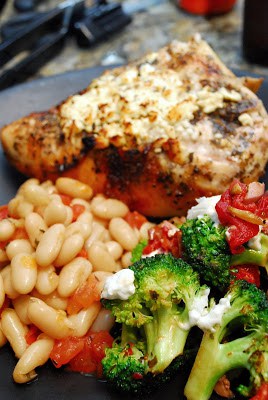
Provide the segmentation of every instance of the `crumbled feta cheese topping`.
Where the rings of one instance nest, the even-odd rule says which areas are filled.
[[[126,300],[135,293],[134,278],[134,272],[129,269],[122,269],[113,275],[107,278],[101,296],[103,298],[112,300],[115,299]]]
[[[247,125],[251,127],[255,124],[254,123],[253,119],[250,114],[246,113],[242,113],[238,118],[239,122],[244,126],[248,126]]]
[[[112,70],[93,81],[85,92],[71,97],[60,107],[62,130],[66,133],[75,126],[79,130],[83,130],[109,140],[119,140],[121,145],[125,143],[125,135],[133,135],[138,144],[155,141],[161,138],[166,140],[181,137],[186,141],[190,138],[193,142],[197,142],[202,134],[202,121],[195,121],[195,114],[200,111],[208,114],[224,106],[226,101],[241,101],[241,95],[235,90],[230,90],[224,87],[211,87],[207,84],[202,83],[199,78],[181,74],[171,68],[161,68],[161,59],[160,65],[153,63],[159,55],[153,53],[146,56],[139,65],[132,65],[125,69]],[[189,43],[174,42],[171,46],[175,52],[184,53],[189,50]],[[168,51],[160,56],[168,57]]]
[[[220,195],[216,195],[218,196],[206,197],[202,197],[196,200],[198,204],[194,206],[189,210],[188,211],[187,215],[187,219],[201,218],[205,216],[205,215],[209,216],[216,225],[218,225],[219,221],[217,213],[215,207],[221,197]]]
[[[181,327],[186,330],[189,330],[191,327],[196,326],[203,330],[209,330],[214,333],[216,324],[221,324],[222,318],[224,314],[230,307],[230,296],[225,297],[221,299],[218,304],[215,304],[209,308],[208,305],[208,297],[210,292],[209,288],[203,290],[202,294],[194,299],[191,309],[189,311],[189,321],[182,324],[181,323]]]

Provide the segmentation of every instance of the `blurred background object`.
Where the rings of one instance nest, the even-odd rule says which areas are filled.
[[[236,0],[178,0],[179,6],[183,9],[191,13],[201,15],[207,15],[205,16],[223,14],[228,12],[232,9],[236,2]]]
[[[75,24],[74,18],[71,22],[62,42],[62,46],[31,75],[30,79],[58,74],[65,72],[101,65],[108,66],[114,64],[131,62],[148,52],[155,51],[175,39],[186,41],[194,34],[198,32],[210,44],[226,65],[236,70],[255,73],[262,76],[268,76],[268,68],[259,64],[242,53],[242,40],[244,0],[106,0],[84,0],[86,15]],[[26,20],[26,25],[36,20],[37,16],[50,12],[67,1],[59,0],[7,0],[0,16],[0,29],[2,26],[2,44],[10,32],[10,28],[14,29],[14,18],[18,21]],[[61,19],[56,23],[48,25],[49,30],[40,38],[41,44],[47,42],[48,35],[56,35],[61,27]],[[103,40],[94,40],[94,33],[97,38],[101,26],[101,37],[106,28]],[[255,33],[258,23],[255,19],[251,18],[252,29]],[[258,8],[261,1],[246,0],[251,4]],[[190,11],[189,7],[194,5],[199,3],[199,11],[195,10]],[[23,54],[19,54],[11,62],[16,63]],[[20,11],[28,5],[30,11]],[[118,13],[120,19],[113,18]],[[120,29],[113,29],[121,26],[119,25],[123,22]],[[263,2],[268,4],[268,0],[263,0]],[[188,7],[187,11],[181,7]],[[75,0],[68,0],[69,3]],[[78,39],[81,33],[82,38]],[[74,32],[77,27],[78,32]],[[28,48],[28,52],[33,50]]]
[[[244,7],[243,34],[243,53],[246,59],[254,63],[259,63],[268,66],[268,0],[245,0]]]

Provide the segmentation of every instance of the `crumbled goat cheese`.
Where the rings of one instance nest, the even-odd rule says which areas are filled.
[[[210,330],[211,332],[215,332],[215,325],[221,324],[222,318],[224,314],[230,307],[230,296],[220,299],[219,303],[213,305],[209,310],[208,303],[208,297],[210,292],[209,288],[203,290],[203,292],[200,297],[197,297],[194,301],[190,310],[189,311],[189,318],[188,322],[181,324],[181,328],[188,330],[193,326],[197,326],[203,330]]]
[[[221,197],[220,195],[216,195],[218,196],[206,197],[202,197],[196,200],[198,204],[194,206],[189,210],[188,211],[187,215],[187,219],[201,218],[205,216],[205,215],[209,216],[216,225],[218,225],[219,221],[217,213],[215,209],[216,204],[217,204]]]
[[[134,272],[129,269],[122,269],[113,275],[107,278],[101,296],[103,298],[111,300],[115,299],[126,300],[135,293],[134,278]]]

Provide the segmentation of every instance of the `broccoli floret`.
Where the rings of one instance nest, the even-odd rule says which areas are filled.
[[[148,243],[148,241],[146,240],[141,240],[137,245],[132,251],[132,253],[131,262],[134,263],[140,260],[142,256],[143,250],[146,246]]]
[[[132,394],[138,394],[144,391],[145,385],[144,377],[146,372],[146,361],[143,352],[138,349],[135,345],[128,344],[123,347],[119,344],[114,344],[112,348],[107,348],[105,354],[105,358],[102,360],[103,374],[109,383],[109,385],[118,390],[124,392],[128,392]]]
[[[218,380],[229,371],[239,368],[245,368],[249,371],[250,379],[248,388],[240,386],[237,390],[242,394],[247,395],[251,395],[255,393],[262,383],[268,381],[267,362],[268,340],[268,302],[264,292],[258,289],[255,285],[242,281],[236,281],[230,288],[226,295],[230,300],[230,308],[224,313],[221,324],[216,325],[214,331],[205,331],[191,372],[185,388],[185,395],[188,400],[206,400],[210,398],[214,387]]]
[[[103,303],[106,308],[110,309],[118,322],[134,328],[138,328],[144,338],[146,349],[146,357],[148,364],[147,371],[156,374],[162,373],[172,362],[177,357],[183,353],[186,340],[191,328],[184,328],[188,325],[189,319],[189,311],[194,301],[203,295],[204,287],[200,286],[198,274],[191,266],[181,259],[176,259],[170,254],[160,254],[152,257],[143,258],[129,267],[134,272],[135,282],[135,293],[127,300],[103,300]]]
[[[262,247],[258,250],[253,249],[249,248],[246,247],[244,251],[243,252],[238,254],[232,255],[231,260],[231,265],[251,264],[259,266],[264,267],[268,274],[268,237],[266,234],[260,233],[259,239],[260,247]]]
[[[221,225],[216,225],[209,216],[203,216],[205,217],[187,220],[181,227],[182,234],[183,254],[183,258],[192,265],[195,270],[200,274],[200,278],[211,287],[224,291],[229,286],[231,277],[230,268],[229,270],[231,254],[226,238],[226,228]]]

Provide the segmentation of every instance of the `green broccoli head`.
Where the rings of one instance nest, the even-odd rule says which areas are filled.
[[[203,216],[205,217],[188,220],[181,226],[183,250],[183,258],[192,265],[195,270],[199,273],[202,280],[212,287],[214,287],[222,291],[229,287],[231,276],[229,268],[231,255],[226,238],[226,228],[221,225],[216,225],[209,216]]]
[[[241,253],[233,255],[232,254],[231,261],[231,265],[236,266],[234,265],[249,264],[264,267],[268,274],[268,235],[264,234],[265,233],[260,233],[259,236],[259,242],[260,248],[256,250],[256,249],[249,248],[245,245],[245,250]]]
[[[128,344],[123,347],[119,344],[114,344],[112,348],[107,348],[105,356],[102,361],[103,373],[104,377],[110,383],[108,384],[117,390],[134,394],[141,393],[144,389],[144,377],[146,373],[146,362],[144,358],[144,354],[134,345]]]
[[[196,400],[208,400],[212,393],[214,386],[221,377],[230,371],[237,368],[245,368],[249,371],[250,377],[249,387],[242,386],[238,387],[238,391],[247,395],[251,395],[256,392],[263,382],[267,382],[267,353],[268,343],[267,339],[268,325],[268,302],[264,292],[258,289],[255,285],[242,281],[236,281],[230,288],[226,296],[230,301],[230,308],[224,313],[221,324],[215,326],[214,333],[209,330],[205,331],[191,372],[185,388],[185,394],[187,399]],[[237,332],[241,332],[238,338]]]
[[[187,327],[189,320],[189,311],[194,302],[197,298],[202,296],[204,288],[200,286],[198,274],[191,266],[181,259],[176,259],[170,254],[160,254],[153,257],[144,258],[134,264],[129,268],[134,271],[135,282],[135,293],[127,300],[104,300],[103,303],[106,308],[110,309],[118,322],[141,330],[145,340],[148,363],[150,372],[154,374],[162,373],[171,363],[176,357],[183,353],[186,340],[191,326]]]

